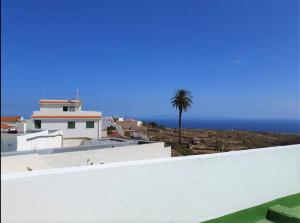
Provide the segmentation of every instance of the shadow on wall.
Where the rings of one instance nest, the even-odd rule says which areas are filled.
[[[17,151],[17,139],[16,135],[11,134],[13,135],[8,134],[2,135],[1,133],[1,153],[4,152],[12,152]]]

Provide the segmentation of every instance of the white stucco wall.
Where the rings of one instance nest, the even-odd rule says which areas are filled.
[[[98,135],[99,133],[99,138],[101,138],[101,132],[102,134],[101,128],[102,124],[101,123],[101,118],[98,122],[98,120],[80,120],[76,119],[72,120],[62,119],[53,119],[49,120],[45,119],[42,119],[41,123],[41,127],[42,129],[51,130],[62,130],[64,138],[81,137],[86,137],[96,139],[98,139]],[[68,121],[75,121],[75,129],[68,129]],[[94,128],[86,128],[86,121],[94,121]]]
[[[63,111],[63,106],[58,104],[40,104],[40,111]]]
[[[18,136],[17,137],[17,151],[35,150],[39,149],[52,148],[57,148],[62,147],[63,138],[62,131],[57,131],[50,133],[46,130],[34,133],[30,133]]]
[[[81,111],[81,105],[75,104],[64,104],[66,105],[62,104],[40,104],[40,111],[63,111],[63,107],[65,106],[70,107],[75,107],[76,112],[77,111]]]
[[[26,124],[26,131],[30,131],[34,130],[34,124],[32,119],[27,119],[25,120]]]
[[[108,135],[107,134],[107,130],[102,130],[101,135],[103,137],[107,137]]]
[[[1,220],[5,222],[15,221],[40,222],[176,222],[198,222],[217,217],[278,198],[300,192],[300,145],[289,146],[205,155],[128,162],[80,167],[66,168],[2,175],[1,182]]]
[[[16,127],[18,132],[20,133],[28,131],[27,130],[27,125],[25,121],[21,122],[16,123]]]

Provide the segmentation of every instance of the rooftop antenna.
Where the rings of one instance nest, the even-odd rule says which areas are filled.
[[[78,102],[79,99],[79,89],[77,87],[76,92],[76,98]]]
[[[76,101],[78,107],[79,104],[79,89],[77,87],[76,92]]]

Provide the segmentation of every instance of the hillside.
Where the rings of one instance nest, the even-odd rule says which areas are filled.
[[[156,141],[164,141],[168,145],[172,145],[172,156],[203,154],[232,151],[275,146],[296,144],[300,144],[300,134],[286,134],[274,133],[256,132],[248,131],[228,130],[224,131],[197,129],[182,129],[182,145],[178,145],[178,130],[170,128],[157,127],[151,128],[144,127],[138,130],[142,135],[147,135],[149,139]]]

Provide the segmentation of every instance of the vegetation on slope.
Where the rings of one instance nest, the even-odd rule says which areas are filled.
[[[147,135],[149,139],[156,141],[163,141],[168,145],[172,145],[172,155],[175,156],[187,155],[206,154],[218,152],[223,152],[239,150],[277,146],[285,145],[300,144],[300,134],[289,134],[271,133],[247,131],[231,130],[219,130],[193,129],[182,129],[181,134],[182,141],[180,145],[178,142],[178,129],[166,128],[155,123],[151,123],[145,125],[137,131],[144,135]]]

